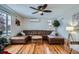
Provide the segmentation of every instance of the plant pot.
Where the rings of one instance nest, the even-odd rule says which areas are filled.
[[[2,35],[2,33],[4,32],[0,31],[0,35]]]
[[[59,34],[57,33],[55,33],[55,36],[59,36]]]

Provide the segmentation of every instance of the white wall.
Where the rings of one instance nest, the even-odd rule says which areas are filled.
[[[23,29],[26,30],[49,30],[48,20],[46,19],[39,19],[39,21],[29,21],[32,19],[24,19],[23,25]]]
[[[16,34],[22,30],[22,24],[23,18],[17,15],[17,18],[20,22],[20,26],[17,26],[15,23],[16,17],[14,16],[12,16],[11,25],[11,36],[15,36]]]

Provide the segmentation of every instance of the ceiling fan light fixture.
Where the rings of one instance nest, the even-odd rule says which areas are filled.
[[[43,15],[43,12],[41,11],[37,12],[41,15]]]
[[[44,12],[40,11],[38,13],[40,14]]]

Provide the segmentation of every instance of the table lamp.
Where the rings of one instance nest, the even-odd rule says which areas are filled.
[[[67,28],[66,26],[66,30],[70,33],[68,34],[68,38],[69,40],[71,36],[72,40],[73,40],[72,34],[70,34],[74,31],[74,27],[72,26],[68,26]]]

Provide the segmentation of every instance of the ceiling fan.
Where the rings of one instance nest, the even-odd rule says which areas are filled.
[[[53,11],[49,10],[46,10],[46,9],[48,5],[46,4],[42,5],[41,5],[36,8],[31,6],[30,8],[36,10],[36,12],[31,13],[33,14],[40,13],[40,15],[45,15],[42,13],[46,12],[44,13],[49,13]]]

